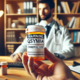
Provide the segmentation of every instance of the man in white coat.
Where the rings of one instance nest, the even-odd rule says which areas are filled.
[[[54,20],[53,19],[54,5],[54,4],[53,0],[38,0],[39,8],[39,13],[41,20],[40,22],[35,25],[40,25],[44,26],[45,30],[46,30],[45,41],[45,47],[52,53],[57,57],[61,59],[66,59],[74,56],[74,47],[72,42],[71,39],[70,35],[67,29],[67,28],[64,27],[59,24]],[[11,58],[15,61],[22,61],[22,56],[23,52],[27,51],[27,36],[22,43],[11,56]]]

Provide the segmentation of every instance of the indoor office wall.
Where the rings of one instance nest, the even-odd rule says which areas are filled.
[[[4,14],[1,18],[0,16],[0,55],[5,55],[4,52]],[[4,0],[0,0],[0,10],[3,10],[4,12]]]

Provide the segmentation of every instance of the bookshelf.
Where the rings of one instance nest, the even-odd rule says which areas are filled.
[[[14,24],[13,20],[17,20],[20,21],[20,25],[26,26],[25,25],[26,21],[25,23],[25,17],[28,16],[35,16],[37,18],[36,23],[39,22],[38,11],[38,7],[37,0],[32,0],[30,1],[32,1],[33,8],[34,6],[36,9],[36,13],[30,12],[32,13],[28,12],[29,13],[25,12],[27,13],[22,12],[24,11],[24,6],[23,2],[25,2],[25,4],[29,4],[29,1],[31,0],[10,0],[4,0],[4,41],[5,51],[5,55],[8,55],[14,52],[15,49],[21,44],[23,40],[21,39],[24,39],[26,35],[25,32],[25,27],[21,28],[17,27],[12,27],[12,22],[14,26],[15,24],[16,26],[16,23]],[[21,14],[18,13],[18,9],[21,9],[22,10]],[[8,18],[10,18],[9,22],[8,19]],[[8,5],[8,9],[7,7]]]
[[[7,22],[8,18],[12,18],[10,19],[12,20],[16,19],[20,21],[25,25],[25,16],[36,16],[37,18],[37,22],[39,22],[39,18],[38,14],[39,16],[38,9],[38,0],[4,0],[4,41],[5,51],[5,55],[9,54],[7,52],[7,45],[15,45],[13,46],[17,45],[17,47],[23,42],[21,41],[22,42],[18,41],[11,41],[13,42],[9,41],[7,43],[6,38],[7,40],[7,34],[6,36],[7,31],[13,31],[21,33],[22,31],[25,35],[25,28],[20,28],[22,29],[16,28],[8,28],[7,26]],[[80,28],[76,29],[75,27],[75,29],[71,28],[68,28],[68,26],[66,26],[68,22],[69,23],[74,15],[76,18],[79,17],[80,17],[80,12],[75,13],[69,12],[65,13],[61,5],[61,2],[63,1],[64,2],[68,2],[68,7],[69,5],[70,11],[71,11],[75,3],[76,3],[80,0],[75,0],[77,1],[74,0],[53,0],[55,4],[55,10],[53,14],[53,20],[54,18],[57,22],[61,23],[60,22],[61,19],[63,23],[63,27],[64,26],[67,27],[70,33],[74,32],[75,31],[80,31]],[[33,6],[37,7],[36,8],[36,13],[23,13],[23,12],[20,14],[17,13],[18,8],[19,8],[23,11],[24,10],[23,7],[23,2],[25,1],[33,1]],[[12,8],[14,9],[9,8],[11,9],[11,12],[9,13],[7,13],[6,8],[6,4],[11,4],[12,6],[11,7],[13,7],[13,4],[15,4],[16,9]],[[79,47],[80,42],[73,42],[74,45],[77,51],[77,47],[79,50],[80,45]],[[61,12],[58,12],[58,6],[59,4],[61,8]],[[13,50],[14,51],[16,48]],[[12,22],[11,23],[12,25]],[[19,34],[18,35],[19,37]]]
[[[20,40],[19,41],[19,36],[20,38],[21,39],[21,35],[23,39],[24,39],[26,35],[25,32],[25,26],[24,28],[12,27],[12,24],[14,25],[16,24],[13,24],[14,23],[13,20],[17,20],[21,22],[21,24],[25,25],[26,27],[26,18],[24,17],[31,16],[36,16],[37,20],[36,19],[36,23],[39,22],[39,18],[38,7],[38,0],[4,0],[4,41],[5,51],[5,55],[8,55],[14,52],[17,47],[22,43],[23,40],[22,41]],[[25,8],[24,10],[25,5],[24,7],[25,4],[29,4],[30,1],[34,2],[32,4],[32,6],[36,8],[36,13],[30,12],[32,13],[28,12],[24,13]],[[55,12],[53,13],[54,17],[55,20],[57,17],[56,13],[57,7],[55,7]],[[18,9],[21,9],[22,12],[19,14],[18,13]],[[52,0],[56,3],[57,4],[56,0]],[[57,6],[56,4],[55,6]],[[30,6],[29,7],[30,9]]]
[[[80,32],[80,8],[79,10],[80,4],[80,0],[57,0],[57,6],[60,6],[61,12],[58,11],[58,7],[57,10],[57,16],[58,20],[62,20],[64,25],[62,26],[66,26],[64,27],[68,28],[69,32],[70,32],[71,36],[75,49],[75,56],[80,56],[80,41],[78,39],[79,35],[78,37],[79,33],[77,33]],[[68,6],[70,10],[70,14],[68,10],[67,12],[63,10],[61,3],[62,2],[64,2],[65,5],[67,1],[68,5]],[[75,19],[71,27],[69,27],[71,21],[74,16],[76,19],[76,21]],[[77,32],[76,36],[77,37],[74,36],[74,32]],[[75,39],[76,37],[76,42],[74,42],[74,37]],[[74,10],[73,11],[74,6],[76,6]],[[78,5],[75,5],[76,4]],[[66,6],[67,6],[67,5],[66,4]],[[67,8],[66,9],[67,11]],[[74,24],[74,23],[75,23],[76,24]],[[74,26],[74,29],[73,27]]]
[[[80,26],[79,22],[77,23],[77,21],[76,22],[75,28],[72,28],[72,27],[68,27],[68,25],[66,26],[67,23],[71,22],[71,19],[74,17],[76,18],[80,18],[80,10],[79,10],[79,7],[80,7],[80,1],[79,0],[76,0],[76,1],[75,0],[57,0],[57,6],[60,6],[61,12],[60,12],[57,10],[57,18],[62,20],[64,25],[62,25],[68,28],[69,31],[70,33],[75,31],[80,31],[80,27],[77,27],[77,26]],[[67,6],[66,4],[66,2],[68,3],[68,6],[70,10],[70,12],[69,11],[67,11],[67,7],[66,6]],[[65,10],[64,9],[61,3],[64,2],[65,5]],[[80,42],[77,43],[77,42],[73,42],[73,44],[79,44]],[[75,4],[77,4],[74,11],[73,10]],[[80,20],[77,20],[80,21]],[[65,19],[67,19],[65,20]],[[58,8],[57,8],[58,9]],[[66,11],[65,10],[66,10]],[[73,11],[73,12],[72,11]]]

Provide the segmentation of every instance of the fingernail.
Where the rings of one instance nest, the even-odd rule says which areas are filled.
[[[24,52],[24,55],[27,55],[27,52]]]

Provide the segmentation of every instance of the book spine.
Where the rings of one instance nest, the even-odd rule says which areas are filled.
[[[74,31],[73,42],[76,42],[77,38],[77,31]]]
[[[68,11],[69,14],[70,12],[70,10],[68,2],[65,2],[67,11]]]
[[[71,13],[75,13],[76,8],[77,4],[76,2],[75,2],[71,11]]]
[[[57,12],[60,13],[61,13],[61,6],[59,4],[57,7]]]
[[[26,1],[27,7],[27,13],[30,13],[30,9],[29,11],[30,8],[29,5],[29,1]]]
[[[34,19],[32,15],[32,26],[34,23]]]
[[[30,1],[29,4],[30,13],[32,13],[33,3],[33,1]]]
[[[16,42],[17,40],[16,41],[16,36],[14,35],[16,35],[14,30],[13,32],[13,41]]]
[[[7,3],[6,5],[6,9],[8,14],[9,14],[9,7]]]
[[[26,29],[29,24],[29,20],[27,15],[25,18],[25,27]]]
[[[8,42],[8,32],[6,32],[6,42]]]
[[[10,32],[8,30],[8,42],[10,42]]]
[[[79,44],[79,30],[77,33],[77,41]]]
[[[77,37],[77,41],[79,44],[80,40],[80,31],[78,31]]]
[[[29,25],[33,24],[32,23],[31,20],[31,16],[29,16],[29,20],[27,21],[29,21]]]
[[[38,23],[37,22],[37,17],[35,15],[35,23],[34,24]]]
[[[73,17],[70,22],[68,27],[71,28],[73,23],[75,19],[75,17]]]
[[[77,4],[76,8],[75,13],[78,13],[79,6],[79,2],[77,2]]]
[[[77,19],[75,18],[72,28],[75,29],[76,27],[76,23]]]
[[[11,18],[9,16],[8,21],[8,28],[11,28]]]
[[[23,3],[23,13],[27,13],[27,5],[25,0]]]
[[[11,42],[13,42],[13,32],[12,30],[10,36],[11,34]]]
[[[72,31],[70,35],[71,35],[71,39],[73,42],[73,35],[74,35]]]
[[[33,22],[33,26],[35,23],[35,16],[32,17]]]
[[[14,51],[14,45],[7,45],[7,54],[12,54]]]
[[[61,2],[61,5],[65,13],[67,13],[67,12],[64,2]]]

